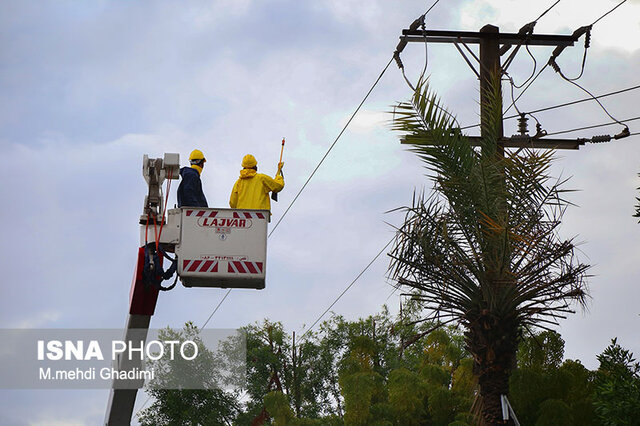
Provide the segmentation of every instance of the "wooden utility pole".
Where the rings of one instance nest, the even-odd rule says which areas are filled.
[[[500,100],[502,98],[501,83],[500,77],[502,72],[500,63],[499,42],[499,28],[492,25],[486,25],[479,31],[485,36],[480,39],[479,47],[480,71],[479,69],[480,79],[481,137],[483,138],[488,137],[488,126],[496,123],[489,116],[491,103],[492,91],[498,90]],[[498,129],[494,129],[498,132],[499,140],[503,138],[503,125],[502,120],[500,120]],[[498,155],[503,156],[503,147],[498,144]]]
[[[440,31],[417,29],[421,22],[415,21],[411,28],[403,31],[403,35],[394,55],[397,63],[402,69],[402,63],[399,56],[407,42],[430,43],[450,43],[454,45],[479,79],[480,91],[480,137],[468,137],[470,143],[475,146],[483,146],[481,155],[495,155],[501,160],[504,156],[504,147],[578,149],[586,140],[545,139],[546,132],[539,130],[531,137],[527,130],[525,121],[521,124],[519,134],[505,138],[503,127],[502,94],[502,76],[506,71],[521,46],[545,45],[554,46],[558,49],[573,45],[579,36],[547,35],[532,35],[534,23],[526,24],[519,33],[511,34],[500,33],[499,28],[492,25],[486,25],[478,32]],[[509,425],[517,424],[514,413],[506,411],[508,387],[508,375],[501,376],[491,373],[479,378],[480,393],[485,397],[486,406],[482,414],[489,423]],[[510,283],[509,273],[501,268],[487,269],[487,279],[496,286]],[[509,215],[505,196],[496,199],[498,218],[498,222]],[[469,48],[467,44],[479,44],[479,57]],[[479,71],[467,56],[467,53],[474,58],[479,66]],[[506,60],[501,65],[501,56],[511,51]],[[497,145],[495,150],[486,144],[494,140]],[[489,372],[494,367],[493,360],[484,362],[490,367]],[[499,185],[506,185],[503,172]],[[503,162],[497,161],[499,168]],[[491,247],[500,247],[499,243]],[[502,407],[502,416],[498,414]],[[487,392],[482,391],[486,385]],[[461,47],[467,49],[465,53]]]
[[[480,82],[481,126],[481,137],[468,137],[472,145],[478,146],[482,137],[486,136],[490,120],[487,99],[491,90],[498,90],[501,97],[501,77],[504,72],[521,46],[549,46],[562,47],[573,46],[580,36],[568,35],[557,35],[531,34],[531,31],[522,31],[518,33],[500,33],[498,27],[491,25],[486,25],[478,32],[408,29],[402,31],[401,41],[396,52],[398,57],[406,43],[453,43],[479,78]],[[520,148],[524,147],[535,148],[576,149],[585,143],[585,139],[566,139],[546,138],[542,136],[517,135],[517,137],[504,137],[502,121],[500,121],[499,129],[495,129],[498,134],[498,152],[503,154],[503,148],[507,147]],[[459,45],[463,45],[479,64],[478,72]],[[478,44],[480,48],[479,58],[467,47],[471,44]],[[500,57],[511,50],[510,57],[501,65]]]

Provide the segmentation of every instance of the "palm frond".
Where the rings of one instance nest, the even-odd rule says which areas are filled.
[[[484,123],[485,136],[479,149],[473,147],[454,125],[455,121],[430,88],[427,81],[420,81],[411,100],[398,105],[392,128],[399,132],[431,173],[435,186],[432,196],[414,198],[413,206],[406,208],[405,224],[399,229],[391,257],[390,275],[400,284],[415,289],[415,297],[422,301],[431,319],[454,318],[465,324],[474,313],[489,309],[496,315],[510,318],[519,326],[533,326],[541,322],[555,323],[573,300],[584,305],[587,295],[585,279],[588,266],[576,260],[574,243],[570,240],[561,240],[556,233],[567,202],[563,197],[562,181],[552,182],[549,173],[554,153],[529,150],[499,156],[496,148],[502,109],[497,87],[486,97],[489,120]]]

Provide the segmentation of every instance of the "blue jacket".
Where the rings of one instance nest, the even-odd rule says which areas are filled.
[[[181,181],[177,193],[178,208],[185,206],[190,207],[208,207],[207,201],[202,190],[202,185],[199,172],[198,171],[190,167],[184,167],[180,169]]]

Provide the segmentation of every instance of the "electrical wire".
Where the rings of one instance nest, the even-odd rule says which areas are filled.
[[[205,322],[201,327],[200,330],[204,329],[213,316],[217,311],[228,296],[230,294],[231,290],[229,288],[225,295],[212,312],[208,318]]]
[[[532,58],[533,62],[533,69],[531,75],[520,85],[516,85],[513,81],[513,80],[505,70],[505,76],[506,74],[511,82],[511,83],[515,88],[519,89],[526,85],[534,76],[537,68],[537,62],[535,58],[535,57],[530,50],[528,43],[525,47],[530,57]]]
[[[428,9],[423,15],[424,16],[426,16],[437,4],[440,0],[436,0]]]
[[[503,114],[506,114],[515,104],[524,94],[528,89],[535,81],[539,76],[547,67],[550,64],[546,63],[545,66],[540,69],[540,70],[533,79],[528,84],[516,98],[509,107],[505,110]]]
[[[595,25],[598,22],[605,17],[611,13],[628,0],[623,0],[617,5],[613,8],[607,12],[591,24],[591,26]]]
[[[590,38],[590,33],[592,26],[611,13],[627,1],[623,0],[622,1],[595,21],[588,27],[586,27],[585,42],[585,50],[583,58],[581,71],[579,76],[575,78],[569,78],[564,75],[557,63],[553,55],[549,62],[557,73],[565,80],[579,88],[592,97],[609,117],[617,123],[623,126],[628,130],[628,126],[622,122],[613,117],[599,100],[587,89],[576,82],[583,74],[586,60],[587,50],[589,46]]]
[[[366,100],[387,70],[394,59],[393,56],[386,65],[374,83],[356,109],[318,164],[312,172],[280,218],[269,233],[268,238],[272,235],[307,185],[319,168],[351,122]],[[209,321],[230,293],[231,289],[229,289],[219,304],[218,304],[202,327],[203,328]],[[435,1],[422,16],[423,18],[437,5],[440,0],[435,0]],[[428,58],[428,53],[425,40],[425,65],[423,71],[423,75],[426,70]]]
[[[269,237],[273,234],[298,198],[329,154],[336,144],[351,122],[369,96],[380,80],[394,59],[392,57],[386,65],[376,80],[360,103],[347,122],[324,155],[320,161],[296,195],[268,235]]]
[[[313,328],[326,314],[346,293],[357,281],[379,257],[395,239],[395,235],[376,255],[369,263],[356,277],[342,292],[333,302],[314,322],[302,335],[301,338],[310,332]],[[426,71],[428,59],[427,43],[425,39],[425,65],[422,72],[422,77]],[[424,18],[435,6],[440,0],[436,0],[431,6],[425,13],[422,17]],[[405,75],[403,67],[401,67],[402,73],[405,80],[411,88],[415,91],[415,90]],[[384,73],[388,67],[390,63],[385,67]],[[326,156],[326,154],[321,161],[322,162]],[[272,233],[275,229],[275,226],[272,231]],[[379,80],[382,75],[377,79]],[[374,88],[372,87],[371,91]],[[377,85],[377,80],[376,83]],[[315,169],[314,172],[315,174]],[[306,187],[306,182],[305,185]],[[303,188],[304,190],[304,185]]]
[[[387,248],[395,239],[395,235],[376,255],[369,263],[356,277],[342,292],[331,304],[314,322],[302,335],[301,338],[310,332],[313,328],[324,316],[342,297],[358,280],[378,258]]]
[[[539,20],[545,15],[558,4],[561,0],[557,0],[555,3],[546,10],[535,20],[532,22],[536,22]]]
[[[568,106],[574,105],[580,103],[594,100],[593,97],[589,97],[564,103],[538,109],[530,111],[530,113],[535,113],[542,112]],[[597,99],[610,96],[619,94],[633,90],[636,90],[640,88],[640,85],[636,85],[631,87],[612,92],[611,92],[596,96],[594,97]],[[460,130],[463,130],[480,126],[480,124],[475,124],[473,125],[468,125],[460,128]],[[504,119],[512,119],[520,116],[517,114],[504,117]]]
[[[620,124],[620,122],[614,119],[614,121],[612,122],[604,123],[596,125],[592,125],[568,130],[561,131],[549,133],[546,135],[548,136],[561,134],[584,130],[611,125]],[[628,122],[638,120],[640,120],[640,116],[636,117],[635,117],[623,120],[623,121]]]
[[[622,122],[613,117],[604,106],[592,93],[582,86],[574,81],[566,78],[559,69],[558,72],[562,77],[564,79],[582,90],[591,96],[592,99],[595,100],[605,113],[613,120],[619,124],[623,126],[628,128],[628,126]]]
[[[300,195],[338,141],[373,90],[387,70],[393,60],[393,56],[386,65],[365,96],[362,100],[338,135],[320,161],[312,172],[278,221],[268,235],[267,239],[272,235]],[[325,312],[321,316],[313,325],[315,325],[324,314],[334,305],[371,265],[389,245],[394,240],[391,240],[383,249],[352,282]],[[202,330],[206,326],[225,300],[226,300],[232,289],[229,289],[223,298],[214,309],[201,328]],[[140,412],[151,398],[150,396],[136,414]],[[439,0],[436,1],[429,10],[435,6]]]
[[[312,172],[280,218],[269,233],[267,238],[270,238],[305,188],[325,160],[355,116],[378,83],[393,61],[393,56],[386,65],[376,80],[360,103],[338,135]],[[229,289],[219,304],[218,304],[202,327],[203,329],[227,297],[231,291],[231,289]]]
[[[593,96],[592,97],[585,98],[556,105],[548,107],[538,109],[530,111],[532,113],[536,113],[550,110],[562,107],[569,106],[580,103],[594,100]],[[610,96],[619,94],[633,90],[639,89],[640,85],[636,85],[631,87],[611,92],[596,96],[594,97],[597,99]],[[509,119],[518,117],[517,115],[513,115],[505,117],[505,119]]]

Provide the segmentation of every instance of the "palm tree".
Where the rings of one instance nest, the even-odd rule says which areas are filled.
[[[502,424],[501,395],[508,395],[509,376],[515,366],[517,346],[524,333],[537,327],[547,329],[573,310],[569,305],[573,302],[584,305],[587,294],[585,279],[588,266],[576,260],[574,242],[559,238],[558,230],[563,212],[568,204],[562,197],[561,181],[552,181],[548,174],[553,151],[542,152],[530,149],[504,153],[497,147],[498,129],[502,119],[501,95],[496,83],[490,91],[486,108],[488,118],[479,147],[473,147],[456,125],[456,119],[441,106],[438,97],[430,90],[427,82],[420,81],[410,102],[398,103],[394,111],[392,129],[402,132],[404,140],[419,157],[429,171],[434,182],[434,191],[427,197],[414,197],[413,205],[406,208],[406,219],[399,229],[391,255],[390,275],[415,298],[421,302],[425,312],[424,320],[435,321],[436,327],[454,322],[462,326],[465,332],[465,345],[474,358],[474,371],[479,385],[476,410],[481,424]]]

